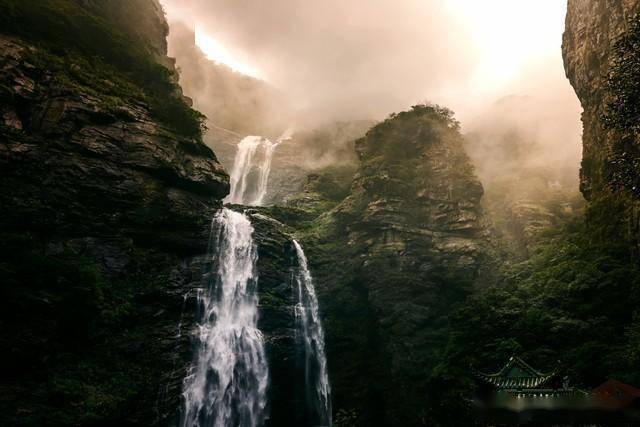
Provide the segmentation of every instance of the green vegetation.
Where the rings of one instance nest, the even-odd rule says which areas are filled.
[[[165,22],[159,18],[161,12],[155,2],[148,0],[125,0],[76,2],[69,0],[42,0],[36,1],[0,0],[0,26],[2,33],[19,37],[34,43],[48,53],[44,59],[58,65],[53,71],[65,73],[59,77],[89,87],[108,85],[113,94],[121,94],[126,98],[142,94],[156,117],[174,130],[188,137],[200,138],[204,124],[204,117],[189,107],[181,96],[175,73],[160,63],[164,42],[168,29]],[[95,71],[104,78],[96,81],[91,77]],[[140,90],[128,91],[133,84]],[[53,60],[56,55],[60,60]]]
[[[345,164],[327,167],[307,175],[307,181],[302,191],[288,199],[286,207],[276,207],[269,208],[269,214],[277,218],[282,217],[280,221],[293,225],[299,229],[311,227],[313,221],[319,216],[332,210],[348,195],[355,171],[353,165]]]
[[[460,126],[449,109],[424,103],[375,125],[355,146],[362,162],[356,175],[351,165],[332,166],[310,175],[304,192],[290,199],[290,206],[258,209],[294,228],[303,242],[316,281],[326,333],[337,426],[440,425],[472,424],[468,399],[475,387],[470,367],[493,371],[515,353],[546,371],[557,367],[577,385],[588,389],[611,377],[640,386],[640,267],[637,260],[634,202],[625,196],[608,194],[590,201],[584,215],[554,213],[561,224],[526,238],[527,257],[514,259],[503,253],[496,282],[481,288],[478,270],[454,265],[462,256],[430,245],[452,226],[474,221],[457,219],[458,204],[473,205],[483,194],[461,145]],[[136,419],[141,410],[147,417],[158,397],[158,383],[173,371],[183,372],[166,355],[178,351],[172,337],[178,319],[163,310],[175,304],[166,301],[169,271],[180,263],[176,256],[138,247],[125,238],[114,238],[119,260],[127,260],[121,270],[105,268],[70,241],[4,230],[0,235],[0,347],[8,350],[0,371],[3,387],[16,394],[0,397],[0,425],[95,425],[150,424],[149,418]],[[102,110],[124,119],[130,118],[126,104],[142,102],[171,130],[200,139],[204,118],[183,101],[173,71],[161,64],[167,30],[156,2],[149,0],[0,0],[0,31],[37,45],[27,58],[36,68],[49,71],[60,87],[98,97]],[[605,120],[610,129],[624,135],[616,146],[610,172],[623,187],[640,192],[636,142],[640,129],[640,18],[634,17],[629,30],[615,45]],[[282,273],[282,241],[275,239],[260,259],[262,271]],[[270,289],[261,296],[261,303],[274,309],[288,305],[286,294]],[[452,240],[463,241],[478,230],[471,227],[451,231]],[[101,245],[101,257],[110,258],[110,243]],[[0,86],[0,100],[12,92]],[[279,282],[279,275],[261,278]],[[497,202],[507,204],[510,193]],[[439,212],[437,203],[450,208]]]
[[[527,260],[505,268],[502,272],[500,283],[487,289],[479,289],[467,299],[454,305],[451,322],[447,329],[450,339],[438,369],[444,379],[454,378],[458,401],[463,400],[474,388],[468,367],[473,366],[489,371],[497,370],[509,356],[516,354],[547,370],[558,368],[577,386],[589,389],[611,377],[633,384],[640,383],[638,343],[638,321],[640,302],[640,268],[634,259],[625,223],[616,219],[624,217],[617,208],[623,201],[609,198],[593,202],[587,210],[586,217],[578,216],[569,219],[563,224],[543,232],[531,243],[532,253]]]
[[[401,162],[414,159],[418,145],[414,143],[415,137],[423,132],[431,132],[426,139],[435,139],[436,135],[451,131],[457,134],[460,129],[460,124],[454,117],[454,113],[449,109],[435,104],[426,103],[413,106],[411,110],[391,114],[387,119],[379,123],[370,129],[367,135],[376,138],[385,134],[393,136],[386,138],[395,142],[371,146],[371,153],[367,153],[373,161],[377,161],[376,156],[383,156],[387,162]]]
[[[624,195],[610,195],[591,201],[584,212],[572,213],[561,209],[561,199],[545,198],[557,224],[526,236],[527,256],[517,256],[505,251],[495,254],[501,266],[487,286],[472,286],[478,279],[422,255],[428,248],[411,239],[402,255],[371,253],[371,242],[392,242],[388,235],[380,236],[379,223],[364,220],[360,210],[372,205],[361,200],[405,197],[425,185],[410,174],[414,136],[420,123],[438,133],[457,127],[448,111],[429,106],[420,106],[396,115],[373,128],[366,137],[373,140],[357,142],[362,166],[347,198],[335,205],[326,194],[319,198],[326,206],[309,196],[321,194],[324,182],[317,177],[307,189],[307,204],[302,193],[295,209],[271,208],[270,213],[299,231],[315,277],[325,323],[337,425],[354,426],[400,425],[472,425],[474,417],[469,401],[476,386],[471,367],[490,371],[499,369],[507,358],[516,353],[542,369],[559,369],[573,384],[588,390],[610,377],[640,385],[640,268],[636,259],[630,200]],[[464,157],[449,157],[456,166],[451,182],[468,182],[473,173]],[[393,212],[393,225],[408,223],[419,207],[403,198],[402,210]],[[453,191],[476,192],[470,185]],[[332,188],[331,179],[341,178],[329,175],[327,188]],[[314,210],[319,205],[331,210]],[[338,190],[336,199],[345,194]]]
[[[327,176],[313,176],[303,192],[292,200],[301,209],[316,216],[314,220],[299,221],[293,224],[300,234],[316,281],[325,327],[336,424],[347,426],[434,425],[437,420],[449,417],[461,399],[440,399],[445,393],[458,391],[440,366],[449,341],[451,307],[465,300],[472,291],[469,271],[449,267],[446,260],[436,259],[430,240],[419,235],[424,228],[435,227],[429,220],[430,202],[417,200],[416,195],[428,187],[438,198],[440,189],[431,185],[437,178],[465,184],[464,191],[471,193],[478,187],[463,151],[457,125],[450,111],[433,105],[419,105],[408,111],[393,115],[370,130],[355,146],[361,164],[353,180],[330,170]],[[457,164],[456,168],[440,168],[442,175],[434,179],[436,165],[445,164],[448,159]],[[461,191],[453,185],[451,191]]]
[[[491,371],[499,369],[509,356],[517,354],[546,370],[558,369],[576,386],[590,389],[610,377],[633,384],[640,384],[640,268],[635,261],[626,223],[618,209],[625,201],[612,198],[592,202],[584,216],[579,214],[564,219],[562,224],[538,234],[530,244],[530,257],[514,264],[506,263],[495,286],[474,288],[467,278],[455,274],[446,268],[436,268],[418,279],[416,270],[402,268],[380,261],[368,262],[365,269],[354,267],[365,248],[346,245],[339,237],[341,227],[325,218],[308,231],[306,243],[319,282],[330,286],[320,290],[330,359],[339,361],[340,368],[331,365],[336,410],[341,410],[345,426],[385,425],[388,414],[401,425],[429,425],[470,425],[475,417],[468,401],[476,386],[471,367]],[[382,281],[389,296],[389,303],[397,309],[398,317],[386,317],[382,326],[369,302],[370,281]],[[381,344],[391,338],[402,339],[394,354],[387,354]],[[402,289],[412,282],[413,291],[405,295]],[[384,402],[374,400],[381,394],[389,397]],[[429,307],[429,311],[419,311],[417,307]],[[314,235],[319,229],[325,237]],[[393,398],[394,393],[402,397],[398,401]]]
[[[2,384],[10,387],[11,395],[0,398],[0,424],[8,425],[119,425],[123,419],[135,419],[135,414],[145,409],[136,406],[136,402],[154,402],[157,391],[151,379],[173,367],[157,341],[148,339],[156,334],[151,301],[156,300],[160,289],[166,285],[166,278],[161,272],[170,262],[165,256],[127,245],[119,249],[128,254],[129,264],[118,278],[106,278],[96,264],[80,254],[74,244],[43,244],[41,238],[28,234],[1,233],[0,238],[0,308],[2,315],[0,346],[5,350],[0,376]],[[175,327],[174,319],[170,319],[171,330]]]
[[[640,15],[637,15],[629,20],[629,29],[615,42],[612,53],[613,58],[607,82],[608,90],[611,98],[608,103],[605,118],[605,124],[609,127],[626,131],[631,131],[637,135],[640,131]]]
[[[604,173],[613,189],[622,188],[637,197],[640,196],[640,179],[637,172],[640,167],[640,152],[637,141],[640,134],[640,15],[636,15],[629,20],[629,28],[616,41],[612,50],[612,62],[607,81],[607,102],[604,113],[603,122],[608,129],[616,132],[616,138],[611,151],[610,157],[604,167]]]

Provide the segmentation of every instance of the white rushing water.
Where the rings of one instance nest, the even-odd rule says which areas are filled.
[[[319,315],[319,308],[312,277],[309,270],[307,259],[300,244],[294,240],[293,242],[297,253],[298,263],[298,268],[295,275],[298,293],[298,303],[296,307],[296,315],[298,338],[303,343],[305,376],[305,389],[307,409],[314,425],[321,426],[331,426],[331,400],[325,347],[324,334]]]
[[[247,136],[238,144],[233,166],[231,171],[230,194],[224,199],[224,203],[240,204],[256,206],[261,206],[267,193],[269,178],[273,156],[276,148],[280,143],[290,138],[290,134],[288,130],[274,142],[262,136]]]
[[[204,275],[206,287],[198,294],[199,318],[197,341],[194,364],[184,382],[184,404],[180,424],[185,427],[257,427],[264,423],[269,375],[262,333],[257,329],[258,313],[257,276],[256,272],[257,248],[253,238],[253,227],[245,215],[223,208],[213,219],[210,238],[209,261],[211,270]]]

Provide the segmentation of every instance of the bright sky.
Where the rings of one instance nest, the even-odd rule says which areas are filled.
[[[473,36],[472,42],[477,51],[478,61],[472,83],[476,90],[493,90],[506,85],[524,68],[551,55],[558,55],[567,3],[563,0],[439,0],[467,25]],[[259,69],[241,60],[239,55],[223,45],[200,28],[196,28],[196,43],[209,59],[226,65],[238,72],[255,77],[261,77]]]
[[[205,54],[207,58],[217,63],[223,64],[235,71],[256,78],[262,78],[257,68],[251,66],[244,63],[229,49],[203,31],[198,27],[196,27],[195,36],[196,44]]]
[[[326,117],[347,117],[352,113],[380,119],[390,112],[405,109],[419,101],[429,100],[452,108],[463,123],[499,98],[510,94],[548,96],[551,103],[556,91],[565,99],[575,96],[564,75],[561,52],[561,44],[567,0],[268,0],[162,0],[171,18],[196,25],[196,43],[211,60],[225,64],[235,71],[265,80],[283,91],[299,110],[314,109]]]
[[[473,41],[479,57],[472,83],[477,89],[484,90],[496,89],[507,85],[525,68],[532,65],[536,62],[546,60],[551,55],[560,57],[560,45],[566,11],[566,1],[562,0],[444,0],[448,7],[465,21],[473,34]]]

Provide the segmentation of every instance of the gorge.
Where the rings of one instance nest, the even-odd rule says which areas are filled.
[[[535,68],[540,84],[494,96],[458,80],[484,52],[453,38],[467,30],[454,16],[461,10],[410,2],[381,2],[378,8],[358,4],[298,5],[294,14],[285,0],[266,6],[254,3],[238,16],[234,5],[220,2],[137,0],[0,0],[0,426],[41,426],[391,427],[483,425],[475,397],[484,390],[474,372],[497,372],[510,357],[519,356],[587,394],[609,379],[640,387],[640,270],[638,254],[638,164],[640,0],[568,0],[563,39],[557,34],[554,53],[583,108],[582,163],[571,155],[570,104],[553,105],[554,86]],[[230,52],[262,66],[263,79],[247,76],[209,58],[197,43],[196,30],[224,40]],[[421,99],[451,100],[461,113]]]

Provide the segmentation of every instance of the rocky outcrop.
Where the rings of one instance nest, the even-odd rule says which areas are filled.
[[[638,26],[640,2],[636,0],[569,0],[562,48],[566,73],[583,106],[583,156],[581,172],[581,191],[589,201],[612,194],[630,199],[631,208],[628,213],[631,232],[637,241],[638,235],[638,199],[640,195],[640,177],[637,166],[639,157],[637,124],[640,120],[633,110],[628,117],[627,112],[634,109],[637,104],[638,81],[637,44],[633,44],[639,33]]]
[[[259,322],[258,326],[265,338],[265,349],[269,363],[270,381],[268,394],[269,404],[267,426],[305,426],[307,421],[302,418],[304,409],[304,392],[299,388],[304,375],[296,345],[296,316],[295,307],[298,302],[293,276],[294,269],[298,267],[296,253],[287,227],[256,210],[247,210],[254,229],[254,238],[258,247]]]
[[[0,162],[2,166],[2,222],[75,232],[85,229],[126,229],[133,233],[178,223],[197,224],[196,218],[215,200],[222,198],[228,192],[228,177],[211,151],[202,142],[177,135],[154,119],[144,104],[120,98],[114,101],[112,97],[98,93],[90,87],[63,81],[60,75],[33,64],[37,50],[15,39],[0,37],[0,46],[3,53],[0,80],[3,99],[12,100],[0,106],[4,139],[0,149]]]
[[[578,188],[578,152],[566,147],[574,134],[555,124],[565,124],[565,116],[558,117],[544,108],[542,101],[529,96],[510,96],[499,99],[466,127],[465,146],[484,188],[483,205],[486,215],[491,221],[497,246],[504,254],[503,263],[526,259],[530,254],[530,248],[542,231],[561,224],[573,216],[583,204]]]
[[[223,150],[219,150],[218,143],[222,146],[230,140],[234,142],[234,133],[244,135],[262,135],[274,138],[281,134],[290,124],[292,115],[291,109],[282,93],[265,81],[238,72],[223,64],[210,60],[197,45],[194,29],[178,21],[171,22],[169,38],[169,54],[176,59],[176,63],[180,71],[180,81],[186,95],[193,99],[195,108],[204,113],[208,118],[210,128],[214,131],[205,138],[212,145],[228,169],[233,163],[233,157],[229,165]],[[217,135],[216,130],[225,129],[232,131]]]
[[[264,337],[265,349],[268,358],[269,378],[267,418],[266,426],[281,427],[297,427],[306,425],[308,421],[304,419],[304,393],[300,386],[304,376],[304,372],[296,339],[296,316],[297,292],[293,279],[294,269],[298,268],[296,253],[290,236],[288,227],[254,209],[235,206],[237,210],[245,213],[249,218],[254,229],[253,238],[257,246],[258,254],[257,268],[259,301],[258,312],[259,319],[258,326]],[[200,333],[194,323],[197,310],[197,290],[208,284],[206,280],[201,281],[205,266],[212,261],[203,255],[192,258],[183,268],[190,271],[189,280],[183,280],[181,286],[184,297],[184,305],[180,321],[179,344],[188,350],[195,334]],[[187,371],[190,358],[178,359],[175,377],[181,380]],[[180,396],[182,383],[169,381],[166,396],[175,398]],[[173,400],[174,418],[180,417],[177,411],[179,400]],[[164,355],[171,355],[172,351],[165,351]],[[217,229],[212,229],[211,233],[217,233]]]
[[[198,257],[206,252],[210,220],[229,189],[229,178],[197,129],[197,113],[189,109],[175,83],[173,65],[166,55],[166,24],[158,1],[115,2],[107,9],[102,2],[82,1],[39,2],[37,7],[17,2],[4,19],[0,37],[0,267],[1,294],[0,341],[3,364],[0,374],[0,425],[163,425],[177,413],[185,370],[191,358],[191,343],[185,331],[193,326],[195,312],[190,311],[188,295],[202,282]],[[72,13],[66,22],[69,34],[59,32],[61,10]],[[194,124],[187,133],[180,128],[184,116]],[[81,30],[87,39],[68,37]],[[126,45],[130,50],[121,52],[114,47]],[[119,53],[131,61],[117,62]],[[35,19],[41,26],[24,26]]]
[[[464,150],[462,138],[448,110],[430,106],[416,106],[413,110],[395,115],[373,128],[355,144],[360,164],[348,196],[328,215],[320,216],[304,237],[312,269],[316,272],[321,308],[325,317],[330,375],[334,392],[334,407],[342,418],[356,417],[359,425],[428,425],[432,413],[427,408],[438,399],[427,394],[427,384],[436,378],[437,352],[445,346],[445,337],[440,334],[452,307],[459,302],[474,283],[482,283],[485,271],[489,269],[487,251],[488,233],[480,203],[483,189]]]
[[[408,264],[402,268],[421,270],[420,263],[410,264],[423,257],[458,268],[476,270],[478,258],[482,251],[478,243],[482,241],[481,235],[485,228],[480,205],[483,189],[462,146],[462,140],[450,124],[437,122],[440,118],[427,107],[423,110],[418,106],[414,111],[401,114],[371,129],[364,138],[355,143],[361,164],[349,196],[336,212],[348,225],[349,241],[354,242],[368,242],[363,261],[365,265],[377,258],[397,257]]]

